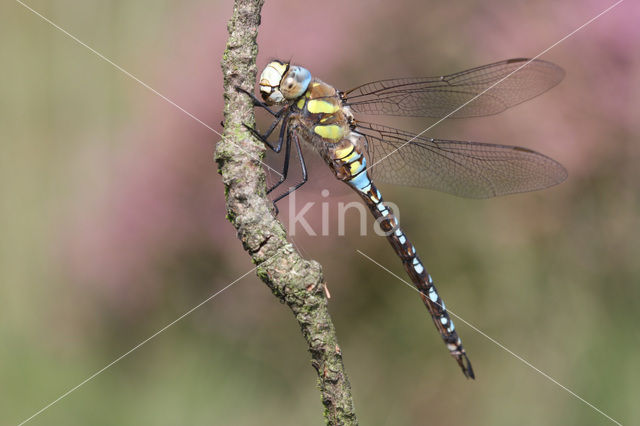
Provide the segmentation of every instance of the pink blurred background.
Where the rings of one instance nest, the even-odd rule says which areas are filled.
[[[3,146],[12,160],[2,159],[5,202],[4,282],[6,354],[1,378],[17,390],[2,406],[1,420],[17,422],[197,303],[253,268],[225,217],[223,190],[213,157],[217,135],[17,4],[2,6],[7,60]],[[640,418],[634,399],[640,391],[635,357],[640,345],[637,329],[640,276],[640,183],[637,115],[640,105],[640,5],[627,0],[541,57],[565,68],[565,81],[544,95],[497,116],[444,122],[428,133],[436,137],[520,145],[545,153],[565,165],[570,178],[560,186],[543,192],[474,202],[412,188],[382,187],[385,198],[401,206],[404,223],[451,309],[622,423],[632,424]],[[399,274],[403,271],[386,242],[374,236],[360,237],[358,223],[348,224],[346,237],[295,236],[294,242],[304,255],[322,262],[332,296],[331,305],[362,424],[605,424],[608,420],[459,322],[457,326],[478,372],[478,381],[466,384],[445,352],[415,294],[355,252],[359,248]],[[102,377],[39,418],[41,424],[322,424],[321,409],[304,346],[290,315],[252,274],[153,343]],[[259,36],[259,70],[272,58],[291,59],[342,90],[377,79],[445,74],[503,59],[536,55],[614,3],[593,0],[578,2],[338,2],[265,2]],[[221,132],[222,84],[220,65],[232,2],[54,2],[41,0],[28,4],[206,123]],[[309,149],[311,180],[297,195],[300,204],[325,201],[319,191],[329,188],[331,208],[357,198],[333,179]],[[384,122],[416,132],[428,127],[430,120],[394,120]],[[320,212],[317,208],[305,217],[319,230]],[[281,218],[286,225],[289,212],[282,208]]]

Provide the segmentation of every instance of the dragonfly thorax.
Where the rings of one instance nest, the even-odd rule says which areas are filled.
[[[272,61],[264,69],[260,77],[260,90],[262,97],[267,104],[272,105],[279,104],[296,99],[305,93],[311,80],[311,73],[306,69],[299,66],[291,66],[290,64],[277,61]]]

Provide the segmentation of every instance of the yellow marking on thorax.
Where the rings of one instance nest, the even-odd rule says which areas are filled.
[[[324,113],[328,114],[332,114],[339,110],[339,106],[331,102],[317,99],[313,99],[308,101],[307,105],[307,109],[310,113],[315,114]]]
[[[297,107],[301,110],[303,109],[305,104],[306,100],[305,98],[301,98],[297,103]]]
[[[316,125],[314,128],[314,132],[320,136],[326,139],[337,140],[341,139],[343,135],[343,130],[340,126],[336,125]]]

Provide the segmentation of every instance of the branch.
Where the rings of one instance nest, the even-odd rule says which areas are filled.
[[[327,425],[357,425],[352,401],[350,385],[343,366],[342,357],[328,309],[321,266],[313,260],[305,260],[286,239],[286,231],[283,226],[272,214],[272,202],[266,197],[265,175],[261,163],[265,149],[262,143],[253,139],[242,123],[253,126],[255,122],[252,102],[247,96],[236,91],[236,85],[251,91],[256,80],[257,32],[263,0],[236,0],[232,17],[228,25],[229,37],[221,65],[224,78],[224,134],[216,149],[216,161],[225,186],[227,217],[236,229],[239,239],[257,267],[257,274],[267,285],[278,299],[289,306],[299,324],[311,354],[313,366],[317,372]]]

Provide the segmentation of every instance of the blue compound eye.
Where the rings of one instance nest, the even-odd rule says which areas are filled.
[[[299,66],[292,66],[286,74],[280,84],[280,91],[285,98],[290,100],[295,99],[303,95],[307,89],[311,79],[311,73],[306,69]]]

